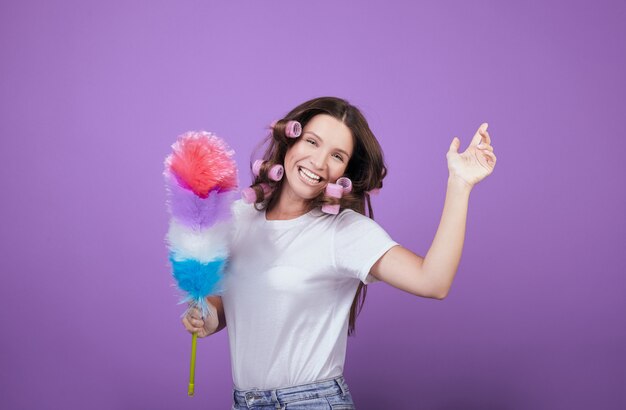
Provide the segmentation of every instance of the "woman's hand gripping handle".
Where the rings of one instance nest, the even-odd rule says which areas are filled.
[[[202,338],[218,332],[224,328],[226,324],[223,309],[222,301],[220,296],[209,296],[207,300],[210,314],[203,318],[200,310],[195,307],[189,310],[182,320],[182,322],[186,330],[192,334],[196,333],[198,337]]]

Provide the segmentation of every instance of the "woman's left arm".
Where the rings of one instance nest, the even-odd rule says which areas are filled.
[[[401,246],[394,246],[374,264],[370,272],[373,276],[393,286],[418,296],[442,299],[446,297],[450,289],[460,261],[464,240],[469,198],[472,187],[493,172],[496,161],[486,123],[480,126],[467,149],[462,153],[457,152],[461,142],[455,136],[447,154],[449,173],[445,202],[440,223],[431,246],[424,258]]]

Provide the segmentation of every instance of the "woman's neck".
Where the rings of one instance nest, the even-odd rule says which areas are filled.
[[[284,220],[293,219],[305,214],[309,211],[309,201],[304,200],[288,190],[283,189],[279,194],[279,197],[277,201],[266,213],[266,218],[269,220]]]

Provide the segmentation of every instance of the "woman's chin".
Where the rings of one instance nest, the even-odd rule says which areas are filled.
[[[322,189],[313,189],[310,187],[303,188],[305,187],[299,187],[298,189],[294,189],[293,192],[300,198],[305,201],[310,201],[317,197],[322,191]]]

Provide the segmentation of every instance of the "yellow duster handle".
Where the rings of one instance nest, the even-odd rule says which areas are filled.
[[[192,338],[191,362],[190,365],[190,375],[188,389],[188,396],[194,396],[195,366],[197,337],[197,333],[193,333]]]

